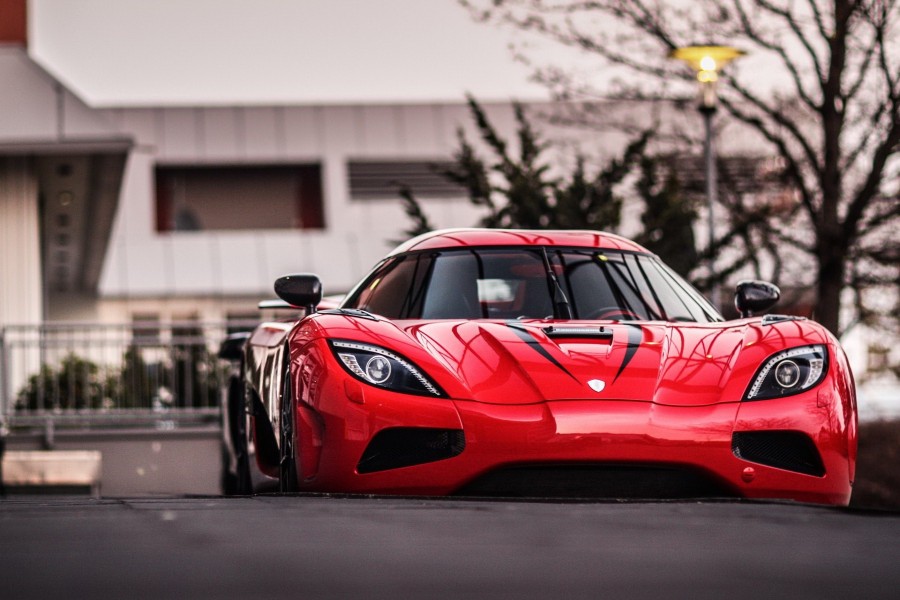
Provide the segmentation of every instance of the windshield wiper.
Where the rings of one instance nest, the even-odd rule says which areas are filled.
[[[551,266],[547,252],[546,247],[541,247],[544,264],[553,296],[554,317],[562,319],[574,319],[571,305],[562,288]]]

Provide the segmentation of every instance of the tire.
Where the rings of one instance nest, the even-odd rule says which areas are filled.
[[[294,422],[294,413],[292,389],[289,370],[285,371],[280,413],[280,434],[281,438],[280,449],[279,476],[279,492],[284,493],[296,492],[298,488],[297,471],[297,465],[295,453]]]
[[[222,472],[221,479],[221,486],[223,494],[228,496],[237,494],[237,475],[230,470],[229,467],[231,456],[228,448],[223,444],[221,451]]]
[[[249,495],[253,493],[249,467],[249,456],[246,429],[247,425],[247,416],[245,407],[243,379],[234,375],[229,381],[228,398],[226,408],[228,412],[228,438],[234,458],[234,474],[227,470],[223,476],[223,487],[226,495]],[[223,458],[224,464],[228,465],[230,459],[228,450],[225,449]]]
[[[252,481],[250,473],[249,454],[246,433],[246,417],[242,412],[241,429],[241,434],[239,440],[239,447],[235,447],[236,459],[235,495],[253,495],[253,489]]]

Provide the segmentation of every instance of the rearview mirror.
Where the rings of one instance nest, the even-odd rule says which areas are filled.
[[[753,314],[765,311],[772,307],[780,298],[780,289],[773,284],[761,281],[748,280],[737,283],[734,302],[735,307],[740,314],[742,318],[753,316]]]
[[[308,315],[314,312],[322,297],[322,286],[318,277],[313,274],[291,274],[280,277],[275,281],[274,290],[277,296],[292,306],[305,308]]]

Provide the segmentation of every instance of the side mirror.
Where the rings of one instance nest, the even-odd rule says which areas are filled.
[[[742,318],[753,316],[753,314],[765,311],[772,307],[780,298],[780,289],[773,284],[761,281],[748,280],[739,282],[736,287],[734,303],[735,307],[740,314]]]
[[[243,357],[243,352],[244,346],[251,334],[250,332],[241,332],[228,335],[221,343],[218,352],[218,358],[233,362],[240,362]]]
[[[292,306],[305,308],[308,315],[312,314],[315,310],[322,297],[322,286],[318,276],[311,274],[291,274],[280,277],[275,281],[274,290],[277,296]]]

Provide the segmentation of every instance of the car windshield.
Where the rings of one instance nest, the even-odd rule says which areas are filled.
[[[572,318],[586,320],[657,320],[706,322],[722,320],[710,304],[688,284],[653,256],[619,251],[549,248],[506,248],[468,249],[415,253],[390,258],[376,268],[348,298],[342,307],[362,309],[391,319],[480,319],[559,318],[563,315],[565,300]],[[564,301],[558,293],[554,302],[555,281],[564,293]]]

